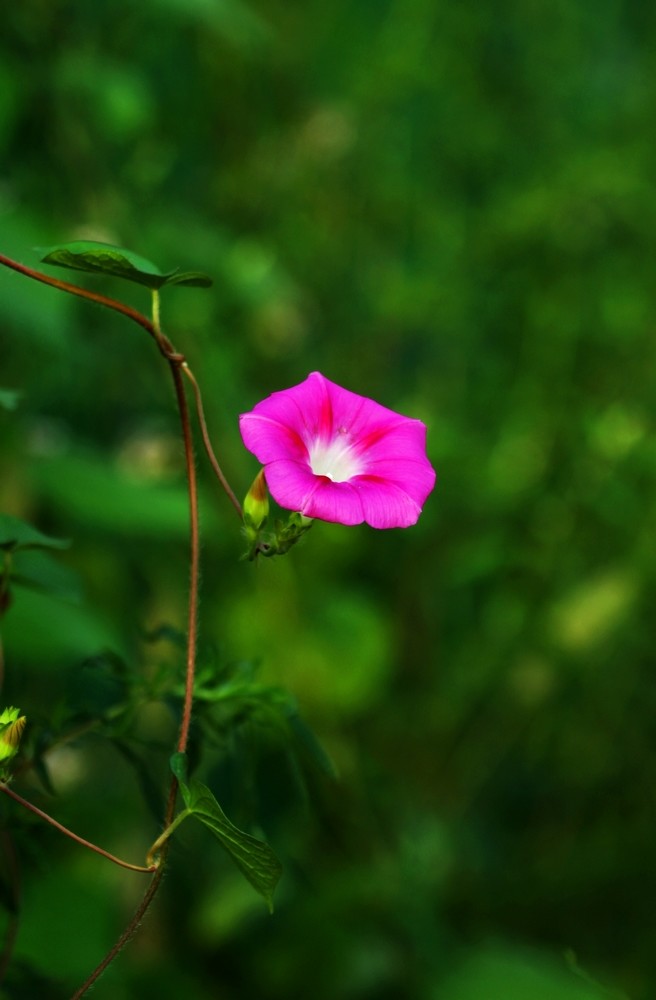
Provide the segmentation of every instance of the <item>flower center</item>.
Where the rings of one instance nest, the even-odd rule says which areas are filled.
[[[316,476],[324,476],[337,483],[345,482],[362,473],[362,463],[359,457],[352,448],[346,432],[340,429],[339,435],[331,441],[316,440],[309,448],[310,467]]]

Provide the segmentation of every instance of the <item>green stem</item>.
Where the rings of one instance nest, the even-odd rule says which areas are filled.
[[[161,337],[160,312],[160,297],[158,289],[151,289],[152,318],[153,326],[157,335]]]
[[[0,782],[0,791],[7,795],[37,816],[51,825],[77,843],[108,859],[119,866],[133,871],[151,874],[157,870],[157,865],[151,865],[147,867],[135,865],[122,860],[94,844],[82,838],[31,803],[24,799],[3,782]]]
[[[161,855],[161,851],[163,846],[178,826],[190,815],[192,815],[192,810],[187,808],[180,812],[156,840],[148,851],[146,858],[147,863],[157,867],[156,856]]]

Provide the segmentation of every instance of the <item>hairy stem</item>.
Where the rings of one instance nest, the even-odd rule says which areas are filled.
[[[184,444],[189,502],[190,544],[190,585],[188,609],[187,658],[184,701],[177,746],[178,752],[186,752],[192,708],[197,636],[199,571],[199,538],[197,486],[189,412],[180,370],[184,360],[172,350],[167,354],[176,394]],[[161,844],[159,867],[132,918],[114,945],[73,996],[70,1000],[79,1000],[96,981],[130,941],[139,926],[158,890],[166,863],[169,841],[167,836]],[[166,833],[174,822],[178,783],[174,776],[170,784],[164,824]],[[160,343],[168,344],[158,328],[154,327],[155,335]]]
[[[133,871],[151,874],[157,869],[157,864],[146,867],[132,864],[117,857],[96,845],[86,840],[67,828],[43,811],[16,793],[5,782],[0,782],[0,792],[2,792],[77,843],[108,859],[119,866]]]
[[[187,367],[183,356],[176,353],[162,332],[160,324],[160,300],[158,290],[152,290],[153,329],[161,349],[163,348],[169,365],[174,385],[184,447],[189,509],[190,582],[189,591],[187,637],[187,650],[184,699],[177,746],[178,752],[186,752],[193,702],[198,622],[198,601],[200,557],[197,480],[193,449],[193,439],[188,405],[181,370]],[[167,807],[166,826],[171,825],[175,804],[174,794]],[[174,778],[171,788],[177,788]]]
[[[74,994],[70,1000],[79,1000],[96,981],[129,941],[137,930],[159,888],[165,869],[165,858],[167,845],[165,844],[160,857],[160,866],[155,873],[146,892],[129,923],[115,944],[102,961]]]
[[[230,486],[217,460],[210,441],[205,420],[200,387],[193,373],[186,362],[183,355],[177,353],[168,339],[162,333],[160,327],[160,300],[158,290],[152,290],[152,320],[124,303],[42,273],[0,254],[0,264],[5,266],[33,279],[120,313],[139,325],[155,339],[162,354],[171,362],[175,361],[182,369],[193,385],[197,410],[204,446],[211,464],[227,496],[241,519],[242,515],[241,506],[234,492]]]
[[[186,752],[192,713],[198,621],[199,553],[198,495],[191,426],[182,371],[189,378],[193,386],[203,441],[214,470],[231,502],[241,518],[241,507],[220,468],[210,444],[203,411],[201,393],[195,378],[186,364],[184,356],[178,353],[160,328],[159,309],[159,294],[153,293],[152,301],[153,315],[152,320],[121,302],[41,273],[0,254],[0,263],[28,277],[118,312],[140,325],[155,339],[160,351],[168,362],[173,380],[184,445],[189,503],[190,547],[190,588],[189,592],[185,689],[177,747],[178,752]],[[134,934],[157,892],[163,875],[169,844],[167,837],[161,846],[159,867],[138,870],[155,872],[147,891],[129,923],[103,960],[75,993],[71,1000],[79,1000],[117,956]],[[6,785],[0,784],[0,789],[77,841],[117,861],[110,855],[73,834],[10,790]],[[164,824],[167,831],[174,821],[178,782],[174,777],[170,784]]]
[[[169,361],[175,389],[183,436],[189,504],[190,584],[188,608],[187,655],[185,690],[182,715],[177,746],[178,753],[186,751],[192,709],[198,622],[198,600],[200,556],[197,481],[193,450],[193,444],[189,413],[181,371],[181,364],[171,358]],[[167,816],[167,826],[173,817]]]
[[[189,590],[185,687],[181,720],[177,744],[178,753],[186,751],[193,704],[198,622],[198,600],[200,557],[197,480],[193,451],[193,442],[189,411],[181,370],[185,364],[184,357],[176,352],[168,339],[162,333],[159,323],[159,299],[154,294],[152,331],[162,352],[168,361],[174,385],[182,433],[185,456],[189,510],[190,586]],[[136,932],[158,890],[166,862],[169,844],[168,837],[177,823],[174,819],[178,785],[174,776],[170,783],[164,824],[166,836],[160,837],[156,843],[160,849],[159,867],[142,900],[130,921],[118,939],[102,961],[92,972],[70,1000],[79,1000],[113,961]]]

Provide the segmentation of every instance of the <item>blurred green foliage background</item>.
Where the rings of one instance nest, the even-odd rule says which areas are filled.
[[[181,831],[164,888],[138,937],[95,989],[98,1000],[143,997],[243,1000],[591,1000],[607,997],[647,1000],[656,994],[654,899],[656,895],[653,606],[656,585],[653,403],[656,386],[655,6],[643,0],[504,0],[492,5],[441,0],[140,0],[23,0],[4,9],[0,34],[0,251],[35,267],[34,246],[92,237],[125,246],[167,267],[199,268],[215,277],[213,290],[165,290],[163,325],[200,378],[213,440],[237,492],[244,494],[257,468],[240,443],[236,417],[268,393],[303,380],[311,370],[427,423],[438,484],[416,529],[386,533],[319,524],[288,557],[257,566],[242,562],[238,523],[199,451],[203,513],[202,655],[208,665],[259,661],[262,682],[287,686],[340,773],[336,783],[318,774],[305,795],[281,746],[266,727],[240,720],[207,758],[215,792],[233,818],[266,835],[286,866],[273,918],[203,831]],[[143,638],[163,624],[183,629],[187,586],[185,482],[169,375],[146,335],[119,318],[6,271],[0,274],[0,387],[22,393],[15,410],[0,409],[0,508],[73,543],[51,566],[59,596],[23,588],[1,623],[6,662],[2,704],[17,704],[29,716],[28,747],[59,726],[66,704],[87,711],[110,700],[96,656],[107,648],[147,676],[182,659],[175,642]],[[4,822],[15,834],[23,884],[21,918],[6,997],[68,997],[114,940],[141,895],[142,877],[115,869],[2,802]],[[138,861],[158,831],[140,790],[147,776],[93,730],[48,753],[53,795],[27,773],[14,787],[84,835]],[[160,790],[175,726],[155,697],[134,720]],[[144,290],[81,276],[80,282],[148,309]],[[5,841],[1,879],[11,882]]]

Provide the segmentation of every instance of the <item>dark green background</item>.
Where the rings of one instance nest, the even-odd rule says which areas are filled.
[[[238,818],[259,824],[287,866],[273,919],[203,831],[181,833],[162,893],[135,942],[95,989],[98,1000],[146,997],[239,1000],[582,1000],[653,997],[656,882],[653,623],[656,519],[652,417],[656,373],[655,231],[656,8],[646,0],[498,0],[304,0],[140,0],[26,0],[6,5],[0,30],[0,251],[34,266],[32,247],[77,238],[107,239],[170,267],[199,268],[215,277],[213,290],[165,289],[163,323],[202,383],[213,441],[241,496],[258,468],[240,444],[236,417],[269,392],[299,382],[312,370],[424,422],[439,481],[416,529],[387,532],[319,524],[290,556],[257,567],[242,562],[237,521],[200,455],[204,515],[202,631],[221,659],[261,659],[263,680],[288,686],[339,770],[339,783],[321,782],[304,804],[274,747],[260,755],[259,800],[245,804],[230,767],[215,771],[214,790]],[[24,393],[15,412],[0,411],[0,507],[74,543],[57,561],[82,575],[83,604],[22,591],[2,624],[7,660],[3,704],[20,704],[35,740],[56,705],[79,692],[81,660],[109,645],[146,671],[172,651],[139,641],[145,627],[184,623],[186,514],[180,448],[168,373],[145,334],[121,319],[4,270],[0,275],[0,385]],[[139,897],[140,877],[117,870],[31,822],[20,843],[24,903],[11,996],[67,997],[102,956]],[[125,759],[90,735],[52,754],[55,799],[26,776],[15,787],[85,835],[138,861],[157,831]],[[82,283],[148,308],[146,291],[82,276]],[[174,740],[154,702],[137,721],[144,734]]]

